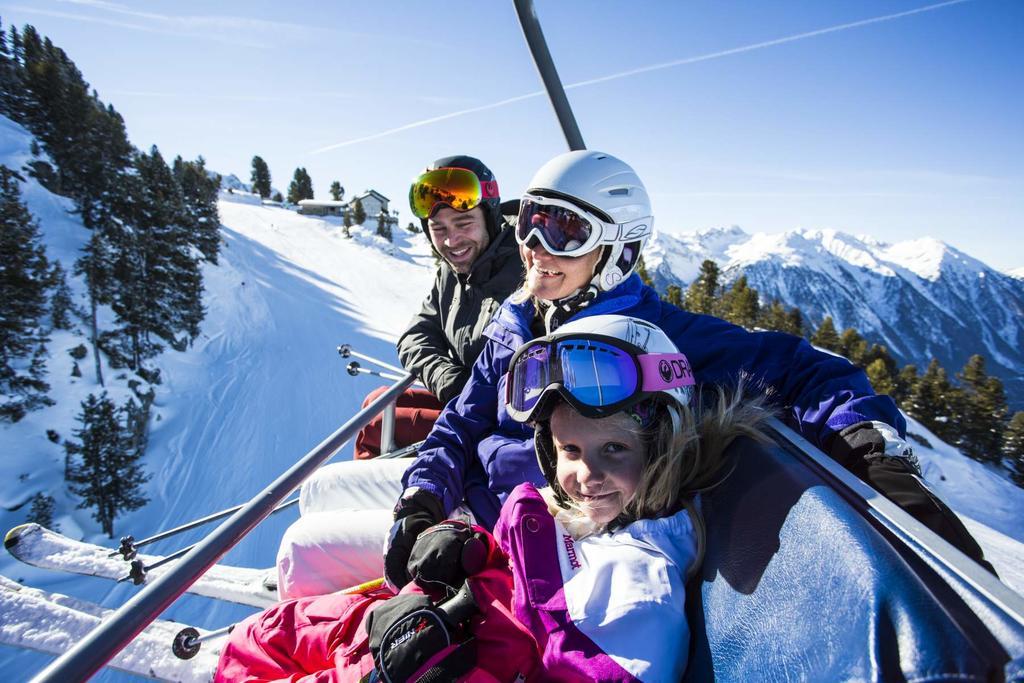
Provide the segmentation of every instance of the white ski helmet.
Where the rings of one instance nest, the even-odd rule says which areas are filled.
[[[611,290],[628,277],[636,267],[643,247],[653,230],[653,214],[648,194],[640,178],[628,164],[609,154],[596,151],[580,150],[562,154],[550,160],[539,169],[529,183],[525,199],[532,195],[564,200],[589,213],[604,223],[601,238],[591,247],[609,246],[599,263],[591,283],[600,290]]]

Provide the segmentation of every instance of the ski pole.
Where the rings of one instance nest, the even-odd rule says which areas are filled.
[[[110,552],[108,556],[112,558],[120,554],[126,561],[136,558],[138,548],[225,517],[241,509],[242,505],[235,506],[165,531],[138,541],[129,535],[121,538],[121,544],[118,549]],[[299,499],[295,498],[276,507],[270,514],[278,512],[297,503]]]
[[[374,364],[381,368],[401,374],[406,372],[404,369],[391,365],[365,354],[363,354],[352,349],[351,345],[347,344],[342,344],[337,347],[338,354],[343,358],[347,358],[351,356],[365,360]]]
[[[200,650],[203,643],[231,633],[237,623],[200,635],[198,630],[193,627],[186,627],[176,634],[172,643],[172,652],[177,658],[185,660],[194,657]]]
[[[357,376],[360,374],[365,374],[379,377],[393,381],[401,379],[401,377],[394,375],[361,367],[358,361],[350,361],[346,367],[348,374],[352,376]]]
[[[126,560],[131,560],[129,574],[118,579],[118,583],[131,580],[135,586],[144,583],[148,572],[182,556],[194,547],[194,544],[163,557],[151,565],[145,565],[141,560],[135,559],[135,548],[153,542],[226,515],[239,508],[235,507],[168,531],[132,544],[131,536],[123,537],[121,549],[113,552],[108,556],[113,557],[119,554],[124,555]],[[406,457],[415,453],[423,442],[423,441],[377,456],[381,459],[392,459]],[[299,502],[298,497],[276,507],[270,514],[278,512]],[[126,547],[131,549],[130,555],[126,553]],[[360,584],[364,586],[369,584]]]
[[[186,627],[177,633],[172,644],[172,652],[180,659],[189,659],[195,656],[200,650],[202,643],[230,634],[237,625],[238,622],[202,635],[193,627]],[[384,586],[385,579],[380,577],[337,592],[346,595],[369,593]]]

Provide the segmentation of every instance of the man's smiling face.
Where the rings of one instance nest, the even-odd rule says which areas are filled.
[[[435,249],[449,264],[454,271],[460,274],[468,273],[476,259],[489,245],[489,237],[482,208],[478,206],[470,211],[458,212],[448,207],[440,208],[428,221],[427,227],[430,239]]]

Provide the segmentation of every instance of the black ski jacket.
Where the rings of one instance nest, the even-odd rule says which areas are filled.
[[[512,226],[504,220],[498,235],[478,258],[467,275],[458,276],[443,259],[438,269],[434,284],[420,311],[412,320],[409,327],[396,344],[399,356],[404,367],[418,377],[433,394],[444,404],[459,394],[470,377],[472,366],[484,345],[483,330],[498,307],[522,282],[522,264]]]

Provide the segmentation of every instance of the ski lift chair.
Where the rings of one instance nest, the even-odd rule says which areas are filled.
[[[780,423],[774,423],[779,443],[765,448],[747,440],[736,444],[737,468],[722,485],[703,497],[707,527],[707,550],[702,572],[694,579],[688,609],[693,636],[685,681],[843,681],[979,681],[1024,680],[1024,622],[1018,609],[1005,610],[989,588],[1006,597],[1006,587],[935,536],[912,529],[926,540],[920,545],[876,509],[892,510],[889,503],[862,485]]]

